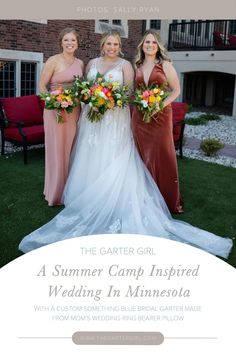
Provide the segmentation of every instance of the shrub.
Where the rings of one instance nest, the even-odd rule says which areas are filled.
[[[218,140],[213,138],[208,138],[203,140],[200,145],[200,149],[208,156],[215,156],[218,150],[222,149],[224,146],[225,145]]]
[[[201,118],[208,120],[206,121],[221,120],[221,117],[219,115],[212,113],[204,113],[206,114],[202,114],[198,117]]]
[[[185,119],[185,123],[191,125],[204,125],[208,123],[208,121],[219,120],[221,120],[221,117],[219,115],[212,113],[205,113],[203,114],[202,114],[197,117],[187,118]]]
[[[207,124],[208,120],[203,117],[195,117],[197,118],[191,117],[193,118],[185,118],[185,123],[191,125],[203,125]]]

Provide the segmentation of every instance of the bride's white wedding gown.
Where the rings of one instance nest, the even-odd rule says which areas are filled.
[[[232,239],[220,237],[192,226],[184,222],[173,219],[154,181],[142,161],[135,147],[130,126],[130,113],[128,108],[117,108],[106,113],[101,121],[97,123],[91,123],[87,118],[89,107],[85,105],[79,120],[79,130],[72,154],[70,174],[64,192],[64,198],[65,208],[55,217],[51,221],[27,236],[21,241],[19,248],[22,252],[27,252],[50,243],[82,235],[120,233],[151,235],[175,240],[193,245],[212,253],[227,258],[232,246]],[[123,83],[122,64],[105,73],[105,79]],[[96,61],[88,73],[89,80],[97,75]]]

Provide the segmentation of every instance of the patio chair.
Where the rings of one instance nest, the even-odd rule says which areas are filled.
[[[173,121],[173,137],[176,151],[180,150],[179,151],[179,155],[182,160],[183,157],[183,140],[185,124],[184,120],[185,118],[185,114],[186,114],[188,110],[188,106],[186,103],[178,102],[172,102],[172,109],[173,115],[172,113]]]
[[[27,154],[28,146],[44,143],[43,109],[43,106],[39,97],[35,95],[5,98],[0,99],[0,118],[1,140],[1,154],[5,155],[5,142],[10,142],[17,146],[23,146],[24,165],[28,163]]]

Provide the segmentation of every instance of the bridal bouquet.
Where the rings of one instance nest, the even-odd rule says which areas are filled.
[[[75,79],[75,87],[77,88],[79,97],[81,101],[90,106],[90,110],[88,114],[88,119],[92,122],[97,122],[101,120],[107,110],[112,109],[116,107],[125,107],[128,103],[128,86],[122,85],[118,82],[113,81],[106,81],[99,73],[95,79],[96,80],[88,81],[82,81],[78,78]]]
[[[150,123],[152,120],[152,114],[157,113],[162,111],[163,109],[164,104],[163,103],[164,99],[168,96],[167,85],[165,82],[163,85],[159,86],[155,84],[145,88],[141,87],[137,88],[134,93],[134,98],[132,103],[142,112],[143,116],[143,121],[146,123]]]
[[[72,113],[73,109],[77,106],[79,102],[78,97],[78,92],[75,91],[73,87],[67,89],[59,86],[59,87],[50,92],[45,92],[40,94],[41,99],[45,101],[45,108],[51,110],[56,110],[56,117],[57,123],[63,123],[64,121],[62,115],[62,111],[66,111],[68,113]]]

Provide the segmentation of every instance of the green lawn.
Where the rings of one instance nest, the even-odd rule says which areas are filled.
[[[35,229],[48,221],[62,209],[62,207],[48,207],[42,195],[43,188],[44,166],[44,149],[38,149],[29,151],[29,164],[24,166],[21,152],[6,156],[0,156],[0,184],[1,192],[0,215],[0,267],[22,254],[18,249],[18,244],[23,237]],[[185,158],[182,160],[178,160],[180,177],[181,190],[184,201],[185,213],[180,216],[174,216],[177,218],[188,222],[203,229],[213,232],[219,235],[226,235],[232,237],[236,237],[236,169],[230,168],[195,160]],[[227,262],[236,267],[236,247],[235,245]]]

